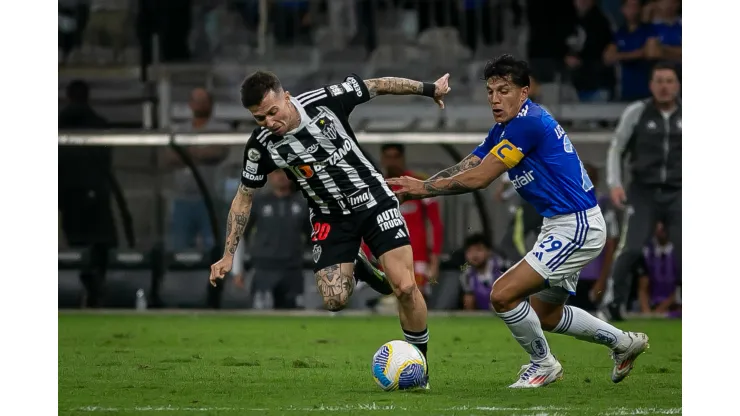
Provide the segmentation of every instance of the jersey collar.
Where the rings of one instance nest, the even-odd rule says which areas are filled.
[[[311,121],[307,114],[305,110],[298,100],[295,97],[291,96],[290,99],[293,104],[298,111],[301,117],[301,121],[298,127],[284,134],[287,135],[293,135],[305,127]]]

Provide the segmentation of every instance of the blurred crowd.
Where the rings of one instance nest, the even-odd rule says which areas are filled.
[[[154,35],[158,40],[158,52],[162,62],[217,62],[223,60],[249,60],[259,48],[315,47],[319,52],[357,48],[365,49],[368,61],[386,38],[411,44],[440,41],[428,33],[435,28],[452,28],[455,40],[443,35],[450,48],[464,50],[449,54],[470,60],[486,58],[475,53],[485,54],[496,46],[527,55],[534,69],[537,83],[566,82],[575,88],[575,99],[585,102],[644,99],[649,93],[645,86],[651,64],[659,60],[681,61],[682,29],[680,0],[329,0],[159,0],[155,2],[135,0],[59,0],[59,36],[60,64],[67,64],[98,51],[114,62],[125,63],[127,53],[133,62],[146,64],[152,61]],[[257,45],[261,34],[269,41],[262,46]]]

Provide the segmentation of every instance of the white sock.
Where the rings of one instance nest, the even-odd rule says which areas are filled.
[[[628,335],[623,331],[579,308],[568,306],[564,306],[563,311],[563,315],[560,322],[552,331],[554,333],[566,334],[582,340],[607,346],[613,349],[622,349],[628,347],[631,341]]]
[[[547,341],[541,328],[541,324],[538,317],[527,301],[522,301],[519,305],[510,311],[497,314],[506,324],[515,338],[529,355],[532,362],[542,362],[546,360],[553,359]]]

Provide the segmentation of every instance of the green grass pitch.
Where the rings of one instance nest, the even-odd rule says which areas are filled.
[[[553,352],[564,366],[564,379],[542,389],[512,390],[506,387],[515,380],[520,367],[528,358],[499,319],[492,317],[429,317],[431,391],[385,393],[372,381],[370,359],[382,342],[402,338],[397,318],[378,316],[347,316],[291,317],[217,314],[168,315],[164,314],[58,314],[59,332],[58,372],[59,415],[131,414],[276,415],[324,414],[475,415],[613,415],[681,414],[681,321],[637,320],[623,324],[624,329],[647,332],[652,347],[639,359],[631,375],[619,385],[609,381],[612,364],[607,348],[554,334],[547,334]]]

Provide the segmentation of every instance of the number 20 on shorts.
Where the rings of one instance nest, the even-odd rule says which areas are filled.
[[[330,224],[326,223],[317,223],[319,222],[313,224],[313,231],[311,237],[312,242],[322,241],[327,238],[331,228]]]

